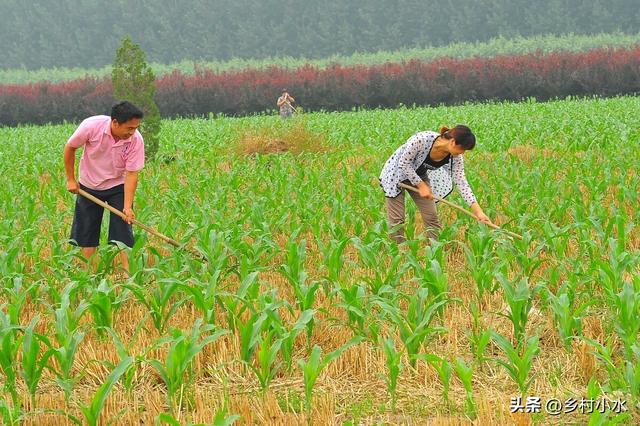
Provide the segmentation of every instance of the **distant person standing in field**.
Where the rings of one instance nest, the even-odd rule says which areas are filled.
[[[455,184],[478,220],[485,223],[492,223],[480,207],[465,177],[463,157],[463,153],[474,148],[476,141],[475,136],[467,126],[458,125],[451,129],[444,127],[439,132],[429,131],[419,132],[408,139],[406,143],[399,147],[386,162],[379,178],[386,197],[386,207],[388,223],[391,231],[391,237],[400,244],[405,241],[404,227],[405,215],[404,189],[398,187],[399,183],[411,184],[418,189],[420,193],[409,192],[420,212],[424,224],[430,238],[436,239],[441,226],[437,214],[434,195],[443,198],[450,194]]]
[[[277,105],[279,109],[281,118],[284,119],[290,118],[294,114],[295,110],[293,103],[295,103],[295,99],[288,93],[286,89],[283,89],[282,94],[277,101]]]
[[[63,154],[68,191],[76,194],[80,188],[121,211],[126,215],[126,221],[111,212],[110,216],[108,240],[112,242],[120,242],[129,247],[133,247],[134,241],[131,223],[135,218],[133,207],[134,195],[137,187],[139,171],[143,168],[145,159],[143,138],[137,129],[143,117],[143,112],[131,103],[124,101],[112,106],[111,116],[100,115],[87,118],[80,125],[66,143]],[[77,194],[70,242],[81,247],[85,258],[89,259],[96,251],[99,244],[100,231],[104,208]],[[79,181],[75,175],[75,151],[82,146],[84,150],[79,167]],[[118,255],[123,269],[128,272],[128,257],[124,251]]]

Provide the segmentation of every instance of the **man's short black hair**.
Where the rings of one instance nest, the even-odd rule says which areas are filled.
[[[117,122],[121,124],[135,118],[142,119],[144,115],[142,111],[138,108],[128,101],[123,101],[116,104],[112,107],[111,114],[111,118],[117,120]]]

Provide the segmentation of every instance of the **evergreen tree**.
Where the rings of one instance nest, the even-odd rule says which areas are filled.
[[[112,78],[114,94],[114,99],[125,99],[142,109],[145,115],[140,127],[140,131],[145,141],[145,156],[148,161],[153,160],[159,148],[159,137],[161,122],[159,110],[153,98],[155,93],[155,75],[151,68],[146,62],[146,53],[127,36],[122,41],[120,46],[117,50],[112,70]]]

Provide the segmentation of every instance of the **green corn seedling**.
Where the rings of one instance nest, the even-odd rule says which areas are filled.
[[[132,349],[138,335],[142,329],[144,324],[144,320],[141,320],[136,327],[133,334],[129,339],[129,343],[125,345],[115,331],[111,328],[106,328],[106,333],[109,334],[116,349],[121,363],[127,358],[133,357],[134,363],[123,373],[124,376],[123,383],[126,390],[131,393],[133,389],[133,383],[136,373],[136,368],[140,363],[144,362],[144,355],[134,357],[131,356]],[[104,363],[111,369],[115,369],[117,365],[107,362]]]
[[[530,377],[531,370],[535,356],[539,353],[539,336],[533,336],[515,347],[503,336],[494,331],[492,334],[492,341],[506,354],[507,360],[495,359],[496,362],[505,368],[510,377],[516,382],[522,396],[524,396],[535,378],[535,375]]]
[[[5,305],[1,305],[0,309],[0,369],[4,376],[4,383],[3,387],[11,396],[14,408],[19,407],[19,400],[16,386],[17,370],[17,356],[21,343],[22,337],[17,335],[17,331],[21,328],[17,325],[12,323],[9,315],[4,312]]]
[[[277,358],[282,345],[282,340],[273,340],[277,330],[273,330],[260,340],[256,353],[256,365],[249,363],[248,366],[255,374],[259,382],[263,392],[267,390],[271,382],[281,367],[281,364]]]
[[[236,319],[236,325],[238,329],[240,340],[240,354],[241,360],[248,364],[250,363],[253,354],[261,340],[261,334],[264,325],[267,320],[267,315],[263,313],[259,314],[254,312],[247,320],[246,322],[242,322],[240,319]]]
[[[594,301],[581,304],[576,306],[578,302],[572,294],[566,282],[559,290],[557,296],[547,289],[547,297],[550,307],[554,314],[554,318],[559,334],[566,349],[570,348],[572,338],[580,336],[582,329],[582,318],[585,314],[588,307],[595,303]]]
[[[464,388],[465,388],[467,412],[473,417],[475,417],[477,410],[474,397],[472,379],[473,381],[473,366],[466,364],[463,358],[457,357],[454,365],[454,369],[458,377],[462,383]]]
[[[323,256],[324,267],[326,271],[325,279],[331,284],[335,284],[339,282],[344,263],[343,253],[351,239],[346,237],[339,240],[333,239],[326,243],[325,244],[322,237],[316,237],[316,242]]]
[[[6,296],[6,301],[8,302],[5,307],[10,318],[11,324],[19,324],[21,312],[28,298],[35,299],[37,296],[39,289],[40,283],[34,283],[27,287],[23,286],[23,277],[18,275],[13,277],[8,281],[12,283],[12,286],[0,287],[0,291]]]
[[[55,330],[54,334],[56,345],[54,346],[48,339],[43,337],[43,342],[52,350],[52,355],[57,361],[59,366],[59,370],[53,372],[57,375],[57,384],[63,389],[67,402],[75,383],[81,378],[73,375],[73,369],[76,355],[80,344],[85,337],[85,333],[82,329],[80,321],[88,309],[88,303],[82,300],[75,309],[71,305],[71,295],[75,288],[76,283],[70,283],[64,288],[60,298],[60,304],[54,311],[55,320],[54,325]]]
[[[394,323],[398,328],[400,336],[408,355],[410,365],[415,368],[416,360],[416,356],[426,339],[431,335],[446,331],[441,327],[431,327],[430,324],[439,308],[448,303],[451,299],[447,299],[438,301],[429,297],[429,292],[426,288],[421,288],[416,291],[414,297],[410,298],[406,313],[402,314],[400,310],[384,308]]]
[[[307,310],[302,313],[291,329],[287,329],[286,327],[282,326],[279,331],[279,337],[282,343],[280,349],[282,358],[284,362],[287,372],[290,372],[292,367],[293,354],[295,339],[303,329],[306,329],[308,323],[312,321],[315,314],[315,310]]]
[[[418,354],[413,358],[424,360],[429,364],[436,370],[441,381],[443,385],[443,398],[446,404],[450,403],[449,399],[449,395],[450,381],[452,373],[452,367],[449,361],[434,354]]]
[[[633,348],[638,344],[638,334],[640,331],[640,324],[638,320],[640,313],[640,291],[635,290],[632,283],[625,281],[620,292],[616,296],[614,300],[615,304],[612,308],[614,309],[613,320],[614,329],[623,342],[625,351],[625,357],[629,362],[634,360]]]
[[[180,290],[189,295],[192,303],[199,310],[203,317],[204,321],[208,324],[215,324],[216,316],[216,308],[218,292],[218,286],[221,270],[215,270],[207,282],[200,282],[196,280],[191,280],[190,284],[179,284]]]
[[[508,314],[498,314],[509,319],[513,325],[514,335],[517,341],[522,341],[528,320],[529,314],[533,305],[533,301],[538,292],[541,287],[537,285],[530,287],[527,277],[517,280],[511,280],[507,278],[502,274],[498,274],[497,278],[501,285],[504,291],[504,296],[510,308]]]
[[[24,415],[20,406],[12,405],[14,406],[9,405],[1,396],[0,399],[0,419],[3,425],[8,425],[12,426],[21,424],[24,419]]]
[[[480,310],[478,304],[473,301],[468,308],[472,316],[473,321],[473,325],[468,333],[470,344],[471,353],[474,355],[474,363],[481,366],[484,364],[485,359],[484,352],[491,339],[491,328],[483,330],[480,321]]]
[[[176,408],[181,409],[185,388],[189,386],[191,378],[190,369],[195,356],[207,345],[213,342],[223,335],[228,333],[228,330],[215,330],[213,325],[203,325],[203,319],[197,318],[190,333],[175,328],[170,336],[160,339],[158,345],[170,344],[164,362],[156,359],[147,360],[148,364],[156,370],[167,387],[167,401],[173,413]],[[180,401],[175,400],[180,395]]]
[[[87,302],[87,307],[93,318],[94,324],[98,332],[99,336],[103,336],[102,327],[111,327],[113,322],[113,309],[121,304],[123,302],[116,297],[114,289],[110,287],[106,279],[102,279],[98,287],[92,290],[88,301]]]
[[[142,286],[134,283],[129,283],[123,284],[123,287],[130,291],[134,296],[137,301],[147,308],[151,319],[154,326],[159,333],[163,333],[169,321],[180,306],[186,302],[187,298],[182,298],[177,300],[173,300],[174,293],[180,288],[180,280],[172,278],[168,278],[156,281],[156,285],[152,287],[146,285]]]
[[[86,424],[93,426],[98,425],[98,421],[109,393],[113,387],[133,363],[133,357],[127,357],[121,361],[109,375],[104,382],[98,389],[92,398],[90,404],[80,406]],[[78,421],[77,424],[81,425],[83,422]]]
[[[22,369],[21,374],[29,392],[31,399],[31,406],[35,408],[36,404],[35,399],[38,385],[42,377],[42,374],[47,365],[48,360],[53,353],[51,349],[41,355],[41,346],[42,336],[35,332],[35,328],[41,317],[35,316],[24,330],[24,334],[22,344]]]
[[[354,284],[350,286],[342,286],[336,289],[336,293],[338,294],[341,302],[336,305],[343,309],[347,315],[347,325],[356,335],[363,336],[367,336],[367,324],[366,322],[370,308],[368,301],[366,288],[360,284]]]
[[[385,359],[387,368],[387,376],[384,377],[387,385],[387,390],[391,398],[391,409],[395,414],[397,395],[397,386],[398,378],[402,368],[402,352],[397,351],[395,345],[394,339],[390,337],[382,340],[382,348],[385,355]]]
[[[492,235],[488,233],[484,233],[476,237],[472,235],[468,235],[468,245],[461,243],[465,255],[467,267],[478,289],[478,299],[481,299],[486,292],[493,294],[498,289],[494,281],[495,258],[494,251],[494,240]]]
[[[313,393],[313,389],[318,378],[323,369],[333,361],[341,356],[347,349],[361,341],[359,338],[355,338],[339,348],[322,356],[322,348],[315,344],[307,361],[303,359],[298,360],[298,364],[303,374],[305,394],[305,404],[307,412],[311,413],[311,405]]]
[[[427,288],[432,296],[436,298],[441,297],[445,297],[449,290],[448,278],[446,273],[442,269],[441,265],[436,259],[431,259],[428,263],[428,265],[423,267],[422,262],[418,262],[414,260],[411,264],[415,272],[418,281],[421,287]]]

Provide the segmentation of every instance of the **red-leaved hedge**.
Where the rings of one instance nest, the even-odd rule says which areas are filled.
[[[533,54],[457,60],[447,58],[429,62],[414,61],[373,66],[332,66],[322,69],[306,66],[293,70],[274,67],[267,69],[217,73],[202,70],[192,77],[175,72],[157,80],[156,101],[163,117],[200,116],[211,112],[229,115],[243,115],[275,109],[275,101],[283,88],[287,88],[305,110],[343,110],[355,107],[394,107],[400,104],[413,105],[457,104],[467,101],[518,100],[530,97],[542,100],[575,96],[634,94],[640,92],[640,47],[629,49],[601,49],[580,53],[557,52],[549,54]],[[108,79],[87,78],[70,82],[54,84],[44,82],[25,85],[0,85],[0,125],[70,121],[77,121],[94,114],[108,114],[113,101],[111,83]]]

